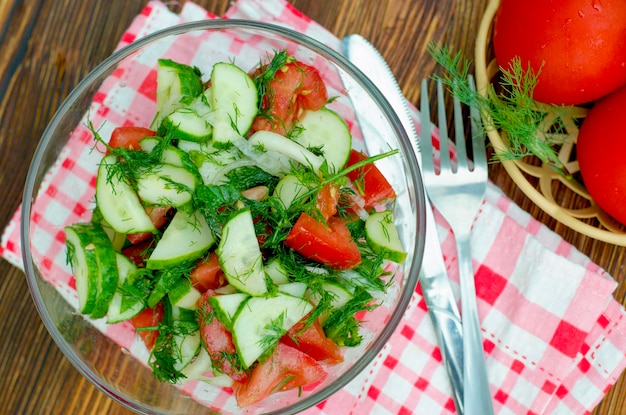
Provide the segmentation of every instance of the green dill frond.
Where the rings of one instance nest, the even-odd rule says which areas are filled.
[[[373,297],[365,290],[356,288],[354,297],[343,306],[333,311],[325,323],[324,328],[326,335],[341,347],[353,347],[358,345],[362,342],[362,337],[360,333],[360,324],[354,315],[360,311],[371,311],[379,305],[373,302]]]
[[[534,155],[567,178],[571,177],[558,157],[558,147],[564,140],[548,140],[539,132],[544,131],[547,113],[539,109],[533,99],[533,93],[538,81],[540,70],[536,73],[529,65],[525,68],[520,58],[514,58],[507,69],[500,66],[501,78],[498,84],[499,91],[491,84],[484,95],[470,88],[467,81],[471,62],[459,52],[453,54],[449,48],[431,43],[428,48],[429,53],[446,72],[444,76],[435,78],[447,85],[453,95],[466,105],[477,109],[487,117],[483,117],[485,133],[491,129],[504,130],[509,146],[508,151],[496,156],[495,160],[517,160],[529,155]],[[551,106],[553,110],[559,107]]]
[[[259,341],[259,345],[264,348],[268,348],[277,344],[280,339],[284,334],[285,332],[283,329],[285,316],[283,312],[274,320],[264,327],[265,332],[263,336]]]

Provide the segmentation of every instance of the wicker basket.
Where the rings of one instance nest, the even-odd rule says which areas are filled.
[[[544,164],[536,157],[526,157],[520,160],[502,160],[501,162],[509,175],[519,188],[537,205],[548,214],[571,229],[598,240],[626,247],[626,229],[598,207],[579,180],[566,178],[550,167]],[[501,0],[491,0],[486,9],[480,25],[475,48],[475,70],[478,90],[486,93],[490,83],[498,76],[499,68],[493,57],[491,41],[492,23]],[[567,141],[560,147],[559,158],[570,172],[579,177],[578,163],[575,157],[575,148],[578,129],[576,121],[585,117],[587,109],[576,107],[567,108],[565,116],[563,108],[558,107],[559,115],[549,113],[548,117],[559,118],[561,125],[567,132]],[[505,132],[492,129],[487,134],[496,154],[503,154],[507,152],[507,140]],[[544,137],[554,134],[553,129],[541,132]],[[550,107],[537,103],[538,107],[549,111]],[[489,125],[488,119],[484,124]]]

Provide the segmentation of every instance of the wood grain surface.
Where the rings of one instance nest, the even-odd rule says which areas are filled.
[[[121,35],[145,4],[145,0],[0,0],[0,167],[0,226],[5,227],[19,203],[30,160],[46,125],[62,101],[80,80],[113,50]],[[80,375],[58,349],[42,324],[31,299],[23,273],[2,259],[0,263],[0,414],[129,414],[128,410],[107,397]],[[408,99],[414,103],[418,102],[420,80],[434,72],[435,65],[426,52],[426,45],[433,40],[446,43],[472,57],[475,35],[487,0],[291,0],[296,7],[340,37],[356,32],[370,39],[388,61]],[[492,164],[489,177],[513,200],[613,275],[621,283],[614,295],[619,302],[626,303],[625,248],[596,241],[570,230],[543,213],[518,190],[501,167]],[[626,376],[622,376],[593,413],[597,415],[626,415]],[[215,14],[222,14],[229,6],[229,0],[198,0],[199,4]],[[175,9],[178,3],[167,1]]]

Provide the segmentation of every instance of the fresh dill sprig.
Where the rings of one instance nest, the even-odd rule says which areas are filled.
[[[259,341],[259,345],[265,349],[276,345],[285,332],[283,329],[285,317],[284,311],[279,316],[264,327],[264,333],[263,337]]]
[[[540,71],[536,72],[529,66],[525,68],[519,58],[514,58],[508,68],[499,67],[502,75],[499,85],[502,90],[498,93],[492,84],[484,95],[470,88],[467,79],[471,62],[459,52],[454,53],[447,47],[430,43],[428,49],[429,53],[447,73],[441,77],[435,77],[448,86],[452,94],[462,102],[486,115],[484,122],[485,132],[490,129],[505,131],[509,146],[507,150],[495,156],[496,160],[517,160],[529,155],[534,155],[568,179],[572,177],[558,157],[558,146],[564,143],[564,139],[550,139],[540,132],[545,130],[547,119],[545,110],[540,110],[533,99],[533,93],[538,81]],[[553,109],[559,108],[552,105]]]

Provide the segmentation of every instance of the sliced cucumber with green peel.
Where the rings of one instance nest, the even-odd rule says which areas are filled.
[[[213,140],[220,143],[227,143],[232,142],[234,136],[245,136],[256,116],[258,111],[257,106],[258,99],[256,85],[250,76],[235,64],[221,62],[214,65],[211,74],[211,107],[214,111],[213,134]]]
[[[99,269],[96,257],[96,246],[92,241],[90,233],[85,231],[83,225],[76,224],[65,228],[68,256],[76,282],[76,287],[78,298],[78,311],[83,314],[90,314],[96,303],[98,292],[98,287]]]
[[[318,172],[325,159],[316,155],[299,143],[279,134],[268,131],[256,131],[249,139],[250,144],[261,147],[266,150],[273,151],[281,154],[298,163],[311,168],[315,171]]]
[[[112,324],[131,319],[142,311],[146,307],[143,301],[125,293],[118,288],[122,287],[128,276],[133,274],[137,269],[136,265],[125,256],[120,253],[116,253],[116,258],[119,278],[118,287],[109,305],[107,316],[107,323]]]
[[[157,129],[164,118],[177,109],[188,105],[193,99],[201,94],[204,90],[204,86],[201,77],[200,71],[194,67],[176,62],[169,59],[158,59],[157,78],[156,117],[151,128]]]
[[[117,232],[124,234],[142,232],[157,232],[150,218],[147,214],[134,189],[112,172],[118,162],[114,155],[107,155],[101,162],[98,171],[96,183],[96,191],[95,195],[98,208],[104,220]]]
[[[304,299],[281,293],[273,297],[251,297],[242,304],[233,319],[232,328],[233,340],[241,361],[245,368],[249,367],[266,351],[275,345],[286,332],[309,313],[313,307],[309,302]]]
[[[194,173],[183,167],[176,166],[169,164],[160,164],[149,171],[139,174],[137,181],[137,193],[142,200],[147,203],[160,206],[168,206],[179,207],[184,205],[191,201],[193,191],[198,183],[198,178]]]
[[[196,142],[205,142],[211,139],[213,132],[213,128],[211,121],[213,117],[212,110],[209,104],[212,90],[207,90],[193,101],[189,106],[177,109],[165,117],[162,122],[159,132],[163,134],[169,134],[178,139]]]
[[[221,238],[216,251],[220,261],[220,265],[229,283],[242,292],[255,296],[264,295],[267,291],[261,251],[259,247],[250,210],[246,208],[238,210],[224,225]]]
[[[303,298],[305,294],[308,287],[306,283],[302,282],[287,282],[289,283],[282,284],[277,287],[278,291],[282,293],[294,296],[294,297]]]
[[[287,271],[281,263],[278,258],[273,258],[268,260],[264,266],[264,270],[267,276],[271,279],[274,284],[279,285],[285,284],[290,282],[289,275]]]
[[[250,296],[244,293],[234,293],[230,294],[212,296],[208,298],[209,303],[213,309],[218,319],[228,330],[232,330],[232,320],[242,303],[250,297]]]
[[[192,214],[188,213],[184,210],[180,209],[175,214],[147,261],[145,266],[149,269],[164,269],[183,262],[190,261],[200,258],[215,243],[215,239],[203,215],[197,211]]]
[[[173,340],[176,347],[176,352],[173,356],[175,360],[174,369],[178,371],[183,370],[197,356],[202,346],[202,342],[194,311],[174,306],[171,306],[171,314],[172,324],[175,328],[181,326],[181,330],[174,330],[181,332],[173,334]]]
[[[82,313],[88,314],[95,319],[104,317],[117,288],[119,277],[116,259],[116,253],[109,238],[99,223],[90,222],[71,225],[65,228],[69,257],[75,276],[80,309]]]
[[[191,280],[184,276],[168,291],[168,297],[172,305],[173,306],[186,309],[195,309],[197,301],[202,297],[202,293],[192,285]]]
[[[315,148],[321,151],[330,171],[335,173],[339,171],[344,167],[348,160],[352,146],[352,137],[346,123],[338,114],[331,110],[324,108],[317,111],[313,111],[309,110],[305,111],[299,123],[300,133],[293,139],[305,148]]]
[[[176,166],[180,167],[184,167],[185,164],[183,158],[185,157],[185,153],[183,151],[172,145],[168,145],[163,151],[161,157],[161,161],[162,163]],[[147,153],[151,153],[160,142],[161,140],[160,138],[152,137],[146,137],[139,142],[141,149]]]
[[[366,240],[368,244],[374,252],[381,254],[384,258],[397,263],[403,262],[406,257],[406,253],[404,250],[394,223],[394,217],[393,212],[389,210],[377,212],[368,217],[365,224]]]
[[[330,296],[330,309],[322,313],[319,317],[320,323],[323,325],[333,311],[338,309],[345,305],[354,297],[353,293],[344,286],[338,282],[328,280],[322,283],[323,290]],[[320,297],[318,293],[314,293],[308,298],[316,305],[320,302]]]
[[[294,174],[289,174],[281,178],[274,189],[273,196],[278,197],[285,209],[289,209],[294,201],[308,192],[309,188],[303,184]]]

